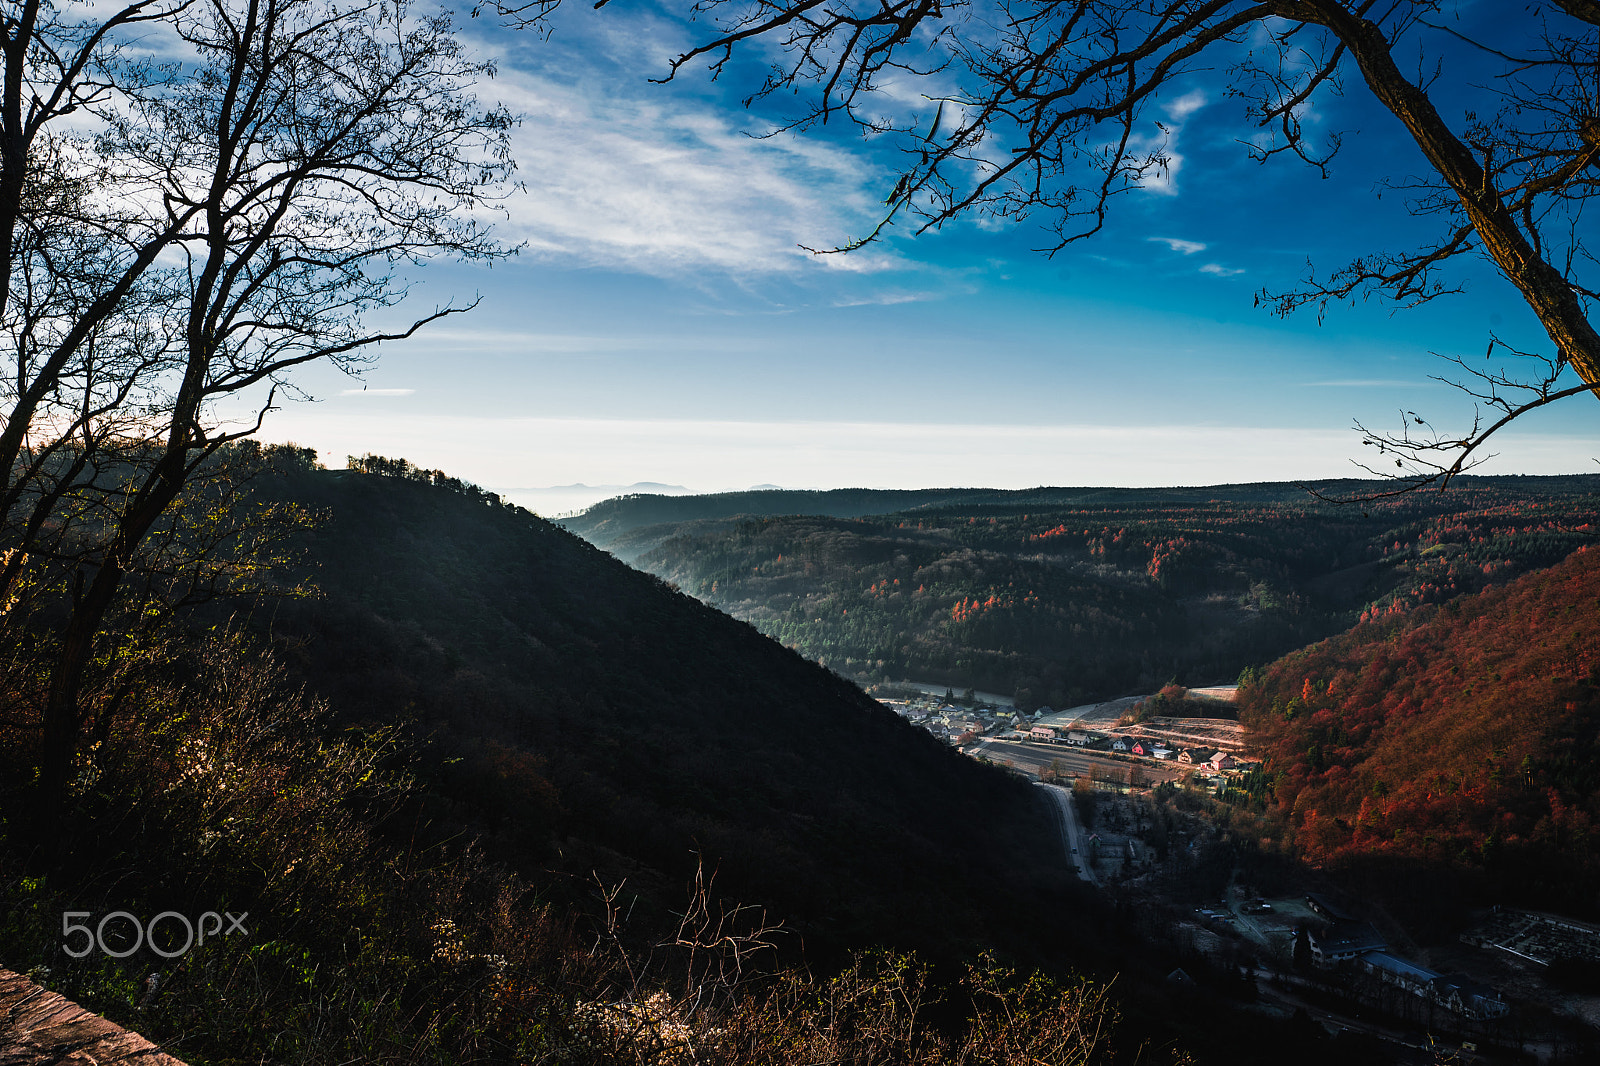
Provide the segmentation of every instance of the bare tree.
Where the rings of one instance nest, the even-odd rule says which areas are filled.
[[[1477,462],[1483,442],[1508,422],[1561,398],[1600,388],[1600,337],[1591,321],[1595,261],[1583,238],[1583,213],[1600,180],[1600,6],[1589,0],[1529,4],[1512,17],[1529,30],[1527,42],[1475,41],[1459,32],[1449,0],[698,0],[692,11],[717,27],[708,40],[674,60],[666,79],[701,61],[720,74],[739,49],[758,42],[782,55],[752,99],[802,99],[802,110],[779,123],[785,131],[841,119],[898,139],[907,154],[877,227],[832,252],[860,248],[903,219],[922,233],[973,211],[1009,218],[1041,213],[1053,231],[1050,254],[1100,231],[1115,200],[1161,178],[1171,163],[1166,140],[1148,138],[1150,106],[1197,85],[1217,86],[1244,100],[1257,131],[1241,148],[1262,162],[1286,153],[1326,173],[1340,138],[1312,139],[1301,120],[1317,97],[1361,85],[1405,128],[1432,170],[1403,186],[1412,213],[1438,219],[1437,239],[1412,251],[1380,250],[1291,291],[1262,293],[1257,301],[1282,314],[1352,298],[1377,297],[1410,307],[1457,290],[1449,266],[1464,256],[1482,256],[1519,291],[1547,333],[1552,348],[1530,358],[1491,337],[1489,355],[1511,357],[1515,369],[1466,367],[1460,384],[1481,407],[1478,422],[1466,433],[1440,435],[1414,414],[1400,433],[1367,435],[1385,457],[1374,471],[1396,479],[1398,491],[1444,483]],[[1440,64],[1451,50],[1499,65],[1477,112],[1447,120],[1431,97]],[[889,78],[927,77],[931,118],[899,125],[883,116],[877,92]],[[501,4],[502,13],[537,21],[551,4]]]
[[[129,575],[173,527],[185,496],[224,447],[255,432],[294,368],[318,360],[354,367],[376,350],[466,306],[447,305],[386,330],[367,321],[405,298],[405,268],[441,254],[465,260],[503,255],[482,217],[513,168],[508,151],[509,114],[477,103],[471,87],[493,71],[464,53],[445,15],[414,16],[404,0],[379,0],[351,7],[326,0],[188,0],[145,16],[177,62],[123,62],[132,74],[94,98],[101,127],[69,141],[39,185],[57,190],[63,223],[18,211],[31,227],[55,226],[41,245],[100,233],[103,263],[81,278],[52,271],[49,251],[12,273],[12,291],[32,293],[64,276],[58,296],[21,302],[17,315],[50,322],[58,366],[21,380],[0,440],[0,468],[7,471],[12,561],[36,554],[39,530],[50,528],[59,547],[69,500],[87,508],[67,557],[71,574],[45,702],[39,785],[49,810],[59,810],[83,722],[79,693]],[[217,411],[218,400],[254,396],[254,416],[229,422]],[[26,326],[12,330],[18,367],[36,367]]]

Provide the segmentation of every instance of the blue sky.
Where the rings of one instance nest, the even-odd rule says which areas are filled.
[[[767,57],[757,53],[715,85],[694,69],[667,86],[649,83],[696,33],[666,5],[616,3],[597,13],[587,5],[563,7],[548,39],[465,19],[462,33],[501,67],[481,92],[524,116],[515,138],[523,189],[507,198],[502,233],[523,252],[490,268],[431,264],[417,274],[416,304],[482,295],[480,309],[385,350],[360,381],[321,368],[297,379],[314,398],[274,413],[263,435],[313,445],[332,466],[352,451],[399,455],[499,489],[656,481],[705,492],[775,483],[785,487],[1204,483],[1348,475],[1362,451],[1351,421],[1398,427],[1398,409],[1416,409],[1446,428],[1471,417],[1458,394],[1427,379],[1449,369],[1430,353],[1481,354],[1491,329],[1533,347],[1542,336],[1514,292],[1479,261],[1459,271],[1468,294],[1409,311],[1365,304],[1279,320],[1252,306],[1255,294],[1368,251],[1406,248],[1431,232],[1377,181],[1418,171],[1422,163],[1396,122],[1352,84],[1346,97],[1321,99],[1305,117],[1309,129],[1347,134],[1330,181],[1293,162],[1251,163],[1237,142],[1251,133],[1216,73],[1200,74],[1147,116],[1172,128],[1179,162],[1167,184],[1122,198],[1105,232],[1046,259],[1032,250],[1049,240],[1036,220],[1002,226],[976,217],[919,237],[898,225],[886,241],[849,256],[813,257],[796,246],[834,244],[866,231],[892,181],[893,152],[841,128],[763,140],[752,138],[781,112],[740,106],[740,92]],[[1539,473],[1592,470],[1600,448],[1593,402],[1569,401],[1504,436],[1485,471]],[[922,84],[895,83],[881,106],[899,116],[933,113]],[[1459,55],[1440,88],[1454,94],[1480,73]],[[546,512],[588,501],[533,493],[520,498]],[[1462,4],[1467,24],[1508,9]],[[1462,101],[1446,98],[1445,118],[1458,121]],[[1520,29],[1519,5],[1508,15],[1504,35]]]

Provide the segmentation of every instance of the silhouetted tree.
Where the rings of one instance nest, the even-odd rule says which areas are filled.
[[[39,780],[47,811],[59,804],[77,743],[84,675],[104,647],[105,625],[144,549],[217,450],[254,432],[293,368],[316,360],[355,366],[381,341],[397,339],[463,307],[440,307],[400,330],[373,331],[364,319],[406,295],[396,268],[440,254],[476,259],[501,254],[478,213],[510,170],[507,112],[478,105],[470,89],[489,69],[465,53],[444,15],[414,16],[402,0],[348,7],[319,0],[197,0],[167,5],[136,3],[97,20],[95,11],[31,3],[9,5],[0,26],[5,73],[1,113],[0,232],[9,227],[11,257],[0,283],[0,358],[11,364],[0,403],[7,593],[24,584],[55,591],[54,653],[44,711]],[[92,140],[54,131],[57,120],[79,108],[93,112],[103,128]],[[216,411],[217,401],[251,390],[256,415],[230,422]],[[152,23],[142,38],[126,31]]]

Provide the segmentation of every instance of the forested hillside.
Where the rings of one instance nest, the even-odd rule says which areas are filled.
[[[1025,785],[959,754],[894,716],[854,687],[726,616],[635,571],[560,529],[465,485],[435,485],[422,478],[308,469],[282,486],[287,495],[326,514],[307,542],[319,596],[277,606],[269,619],[274,638],[288,643],[296,670],[348,721],[408,721],[435,741],[439,792],[532,868],[558,868],[585,879],[594,868],[675,899],[698,846],[717,867],[726,892],[773,909],[822,950],[827,943],[894,942],[928,948],[968,939],[994,942],[993,911],[964,907],[960,900],[1022,891],[1032,873],[1060,868],[1036,843],[1047,832],[1046,813]],[[1008,888],[997,879],[1003,869],[1022,878]]]
[[[1449,872],[1491,901],[1527,903],[1592,915],[1600,912],[1600,598],[1600,550],[1590,548],[1509,585],[1402,615],[1385,616],[1276,661],[1239,689],[1240,713],[1264,757],[1270,810],[1308,861],[1359,871],[1426,869]]]
[[[1368,618],[1480,589],[1556,561],[1587,540],[1600,495],[1600,477],[1464,479],[1447,494],[1422,494],[1357,506],[1321,503],[1296,486],[1274,485],[1185,490],[1037,490],[972,498],[879,517],[806,516],[725,518],[635,528],[609,542],[622,556],[642,547],[635,563],[836,670],[858,678],[928,680],[1015,694],[1024,707],[1067,704],[1157,688],[1171,680],[1193,685],[1231,681],[1240,670]],[[608,528],[618,528],[633,501],[613,501]],[[688,508],[693,497],[670,502]]]

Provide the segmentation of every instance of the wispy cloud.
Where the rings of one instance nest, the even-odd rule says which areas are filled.
[[[840,308],[864,306],[889,306],[908,303],[929,301],[942,299],[945,294],[936,292],[885,292],[883,293],[844,297],[833,302],[832,306]]]
[[[1352,388],[1381,387],[1389,388],[1398,387],[1419,387],[1430,386],[1433,382],[1416,380],[1398,379],[1343,379],[1311,382],[1304,382],[1302,387],[1329,387]]]
[[[1202,89],[1197,88],[1172,100],[1165,105],[1165,111],[1174,122],[1182,122],[1209,102],[1207,93]]]
[[[1205,250],[1208,245],[1204,243],[1169,237],[1148,237],[1146,241],[1167,244],[1171,250],[1186,255],[1192,255]]]
[[[1167,122],[1158,122],[1159,135],[1138,136],[1129,140],[1128,150],[1136,156],[1157,152],[1165,159],[1165,167],[1150,172],[1141,180],[1140,187],[1147,191],[1168,196],[1176,196],[1178,192],[1177,179],[1185,158],[1177,148],[1185,121],[1209,102],[1208,94],[1202,89],[1195,89],[1165,103],[1163,110]]]
[[[414,394],[416,390],[411,388],[362,388],[341,389],[339,396],[389,397],[408,396]]]
[[[1198,268],[1201,273],[1222,277],[1235,276],[1246,272],[1243,268],[1230,268],[1217,263],[1207,263]]]
[[[604,353],[690,349],[699,351],[739,348],[745,341],[667,334],[657,331],[633,333],[564,334],[539,332],[534,330],[441,328],[427,331],[418,342],[433,351],[460,352],[577,353]]]
[[[806,137],[751,138],[728,116],[650,86],[623,91],[600,77],[556,80],[533,74],[503,76],[496,85],[503,102],[525,117],[513,140],[525,191],[509,200],[510,229],[535,254],[564,257],[582,264],[673,276],[709,269],[740,275],[796,271],[808,265],[870,273],[896,265],[890,254],[812,257],[799,246],[829,247],[870,226],[876,198],[867,189],[878,176],[851,152]]]

